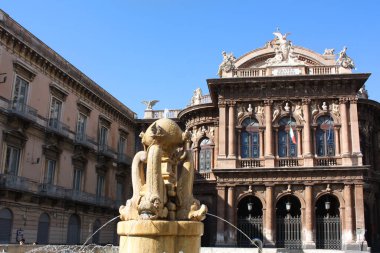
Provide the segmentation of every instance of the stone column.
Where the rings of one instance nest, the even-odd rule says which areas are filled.
[[[303,139],[302,141],[303,147],[304,166],[313,166],[312,143],[313,138],[310,125],[311,125],[310,108],[310,104],[311,100],[309,99],[302,99],[303,109],[304,118],[303,135]]]
[[[302,139],[301,128],[297,128],[297,155],[298,157],[302,157]]]
[[[275,208],[273,207],[274,201],[274,187],[270,185],[271,186],[266,186],[265,199],[266,197],[266,210],[264,228],[264,243],[265,247],[274,247],[275,244],[274,239],[274,230],[273,226],[275,223],[275,217],[274,212]]]
[[[235,190],[233,186],[229,186],[231,187],[228,187],[228,219],[232,224],[236,225],[235,218]],[[228,229],[228,245],[232,245],[232,246],[236,245],[236,232],[237,232],[235,228],[231,226],[229,226]]]
[[[225,218],[225,187],[223,186],[218,186],[217,189],[218,196],[217,203],[217,216],[218,216],[224,219]],[[217,236],[216,245],[220,246],[225,244],[225,224],[222,220],[218,219],[217,220]]]
[[[339,127],[334,127],[334,132],[335,148],[335,156],[341,155],[340,154],[340,140],[339,131]]]
[[[228,158],[230,158],[235,159],[236,157],[235,144],[236,146],[235,139],[235,135],[236,137],[235,130],[235,106],[236,102],[232,101],[229,103],[229,107],[228,126]]]
[[[305,213],[305,242],[303,243],[305,248],[314,248],[316,247],[313,235],[314,225],[314,218],[313,197],[313,186],[311,185],[306,185],[305,188],[305,200],[306,204]]]
[[[363,184],[355,184],[355,215],[356,229],[359,229],[364,232],[365,230],[364,211],[364,195]],[[366,244],[364,236],[364,234],[360,234],[362,235],[357,236],[356,241],[357,239],[357,243],[362,243],[362,242]]]
[[[350,121],[351,139],[352,155],[358,160],[354,163],[361,166],[362,164],[362,156],[360,146],[359,124],[358,118],[357,105],[357,98],[353,98],[351,99],[350,100]]]
[[[348,184],[347,184],[345,185],[344,186],[344,190],[345,210],[344,214],[345,216],[345,221],[342,238],[343,240],[344,249],[350,249],[352,244],[353,244],[353,214],[352,209],[353,211],[352,198],[352,185]]]
[[[219,131],[218,122],[215,122],[214,125],[215,129],[214,134],[214,143],[215,145],[214,150],[215,148],[213,157],[214,159],[213,167],[214,169],[217,164],[217,160],[219,152]]]
[[[226,158],[226,104],[224,103],[219,103],[219,152],[218,157],[221,158]]]
[[[274,167],[273,143],[272,122],[272,112],[271,107],[274,101],[270,100],[266,100],[264,101],[265,105],[265,128],[266,126],[265,133],[265,166],[268,167]]]
[[[346,100],[347,99],[343,98],[339,100],[340,104],[341,124],[341,137],[342,143],[341,149],[343,157],[349,157],[350,153],[349,133],[348,130],[348,122],[347,111]]]

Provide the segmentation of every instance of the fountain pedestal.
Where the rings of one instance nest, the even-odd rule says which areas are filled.
[[[119,253],[126,253],[130,252],[139,253],[177,253],[181,251],[188,253],[200,253],[200,247],[201,237],[203,234],[203,223],[194,221],[176,221],[154,220],[131,220],[127,221],[122,221],[118,223],[117,232],[120,237]]]

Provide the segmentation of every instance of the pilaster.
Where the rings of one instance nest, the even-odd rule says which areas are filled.
[[[217,216],[221,217],[225,217],[225,197],[226,191],[224,186],[218,186],[217,189],[218,198],[217,199]],[[225,224],[223,220],[217,219],[217,230],[216,241],[216,245],[219,246],[225,245]]]
[[[306,202],[305,215],[305,238],[304,236],[305,241],[303,243],[303,248],[308,249],[316,248],[316,247],[313,234],[314,224],[314,218],[313,197],[313,186],[311,185],[306,185],[305,188],[305,198]]]
[[[275,219],[274,210],[274,206],[273,208],[274,202],[274,187],[270,185],[271,186],[266,186],[265,199],[266,197],[266,212],[264,224],[264,243],[265,247],[273,247],[275,246],[274,235],[274,227],[273,227]]]
[[[357,161],[352,162],[356,165],[362,165],[362,155],[360,147],[359,125],[358,119],[357,106],[357,98],[355,97],[350,99],[350,120],[351,140],[352,154],[353,158]]]
[[[228,187],[228,201],[227,199],[228,204],[227,208],[228,214],[228,219],[232,224],[236,225],[235,218],[235,189],[233,186],[229,186],[231,187]],[[231,226],[228,226],[228,233],[227,240],[227,244],[232,246],[236,245],[236,234],[237,232],[235,228]]]
[[[236,145],[235,140],[235,135],[236,137],[235,130],[235,108],[236,102],[234,101],[230,101],[228,104],[229,108],[228,123],[228,158],[235,159],[236,159],[236,155],[235,146]]]
[[[219,105],[219,151],[218,158],[226,158],[226,103],[222,102],[220,102]]]

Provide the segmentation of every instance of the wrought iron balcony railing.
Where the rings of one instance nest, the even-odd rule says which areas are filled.
[[[104,206],[111,207],[117,207],[115,201],[107,197],[100,197],[93,194],[74,190],[51,184],[45,183],[39,183],[31,180],[27,178],[8,174],[0,174],[0,189],[3,189],[21,192],[26,192],[43,196],[47,196],[52,198],[69,200],[78,202],[82,202],[87,204]]]
[[[8,110],[10,113],[15,114],[22,117],[30,120],[34,122],[37,120],[37,110],[23,103],[22,103],[15,101],[10,101],[8,105]]]
[[[27,178],[17,176],[9,174],[0,174],[0,188],[7,189],[9,189],[22,192],[37,192],[39,188],[39,183],[38,183]]]
[[[109,146],[105,144],[99,144],[98,149],[99,154],[107,156],[113,158],[115,158],[115,151]]]
[[[55,118],[51,118],[47,120],[47,128],[52,131],[56,133],[60,134],[67,137],[69,136],[69,126],[63,123],[57,119]]]
[[[92,138],[83,133],[76,133],[75,138],[75,143],[78,144],[83,145],[90,148],[95,149],[97,144],[94,139],[95,138]]]

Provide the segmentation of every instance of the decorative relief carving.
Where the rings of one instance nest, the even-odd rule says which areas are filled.
[[[229,54],[224,51],[222,53],[223,58],[222,62],[219,66],[218,73],[216,74],[220,77],[225,77],[225,73],[228,73],[235,69],[235,65],[236,59],[232,53],[229,53]]]

